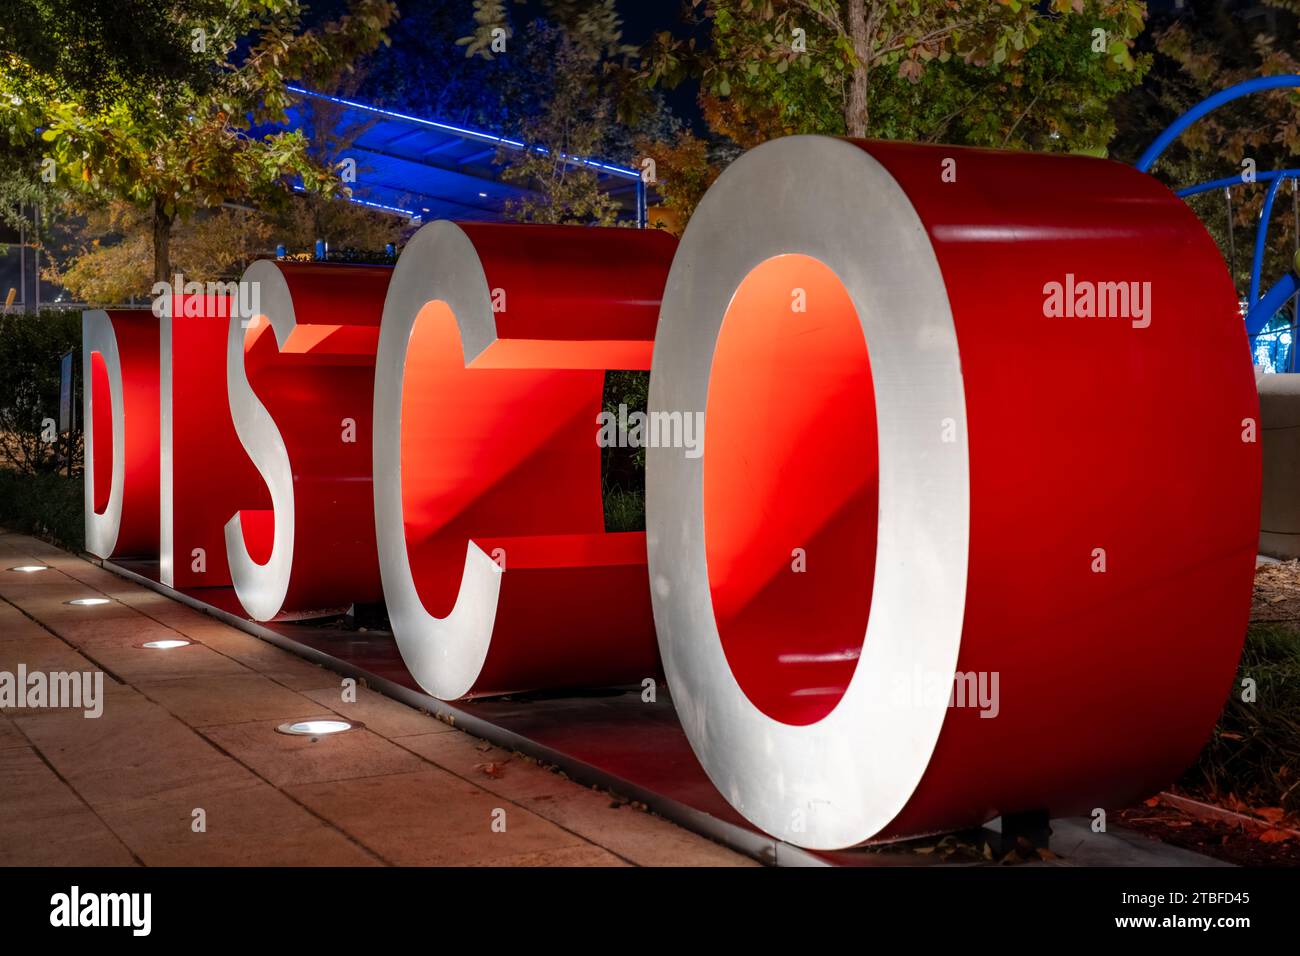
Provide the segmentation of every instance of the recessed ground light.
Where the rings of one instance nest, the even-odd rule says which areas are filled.
[[[360,728],[363,724],[336,718],[312,718],[280,724],[277,728],[277,732],[289,735],[317,737],[335,734]]]
[[[165,639],[146,642],[140,645],[141,648],[156,649],[171,649],[185,646],[189,646],[192,642],[180,639]]]
[[[48,566],[40,565],[24,565],[8,568],[7,570],[14,572],[27,573],[32,573],[46,570],[50,570]]]
[[[110,599],[101,597],[94,597],[90,598],[85,598],[70,600],[63,603],[73,606],[96,606],[111,603]]]
[[[479,196],[482,198],[486,198],[488,194],[485,192],[479,192]]]

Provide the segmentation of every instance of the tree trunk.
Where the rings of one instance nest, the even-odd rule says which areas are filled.
[[[165,213],[163,200],[156,196],[153,207],[154,282],[171,282],[170,245],[170,236],[175,214]]]
[[[867,135],[869,116],[868,100],[870,47],[871,41],[866,9],[867,0],[848,0],[848,27],[856,61],[853,66],[849,95],[845,108],[845,120],[847,136],[862,138]]]

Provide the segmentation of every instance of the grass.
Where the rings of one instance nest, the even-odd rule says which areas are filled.
[[[9,469],[0,468],[0,524],[11,530],[34,534],[71,551],[78,552],[84,549],[83,481],[80,477],[70,478],[56,474],[25,474]]]
[[[604,511],[605,529],[608,533],[645,531],[644,494],[640,489],[628,491],[616,487],[606,490],[604,496]]]
[[[1281,808],[1291,815],[1300,815],[1300,631],[1277,624],[1256,624],[1249,627],[1236,681],[1211,738],[1200,755],[1196,764],[1185,773],[1179,784],[1189,790],[1205,792],[1218,803],[1231,803],[1234,798],[1253,808]],[[1243,701],[1243,680],[1249,678],[1255,682],[1255,701]]]
[[[645,471],[645,448],[607,447],[601,449],[601,480],[606,532],[632,532],[645,530],[644,499]],[[644,371],[608,371],[605,378],[602,405],[604,411],[617,416],[620,405],[626,406],[628,413],[646,411],[648,399],[649,373]]]

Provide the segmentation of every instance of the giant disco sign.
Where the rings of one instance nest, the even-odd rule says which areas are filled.
[[[244,318],[208,302],[203,318],[90,312],[85,321],[87,548],[105,558],[153,552],[173,587],[231,586],[253,619],[306,615],[384,597],[403,658],[419,685],[442,699],[644,678],[662,670],[692,747],[721,793],[756,826],[799,845],[827,848],[959,826],[1023,808],[1085,813],[1159,788],[1194,757],[1228,693],[1248,614],[1259,511],[1257,399],[1234,290],[1215,246],[1185,205],[1152,177],[1097,159],[795,137],[763,145],[735,162],[706,195],[681,241],[637,230],[429,223],[410,241],[394,270],[258,262],[244,277],[261,289],[261,313]],[[647,447],[646,534],[606,533],[601,512],[599,425],[605,371],[650,368],[650,422],[703,422],[703,445]]]

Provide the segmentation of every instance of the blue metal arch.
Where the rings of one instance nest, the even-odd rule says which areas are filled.
[[[1249,336],[1256,337],[1269,319],[1300,287],[1294,271],[1289,272],[1261,297],[1259,291],[1268,230],[1275,199],[1283,180],[1300,178],[1300,170],[1287,169],[1258,173],[1251,182],[1268,182],[1269,186],[1256,235],[1245,324]],[[1187,111],[1158,136],[1137,160],[1136,168],[1147,173],[1160,156],[1186,129],[1205,116],[1230,102],[1253,94],[1279,89],[1300,88],[1300,75],[1281,75],[1255,78],[1235,85],[1210,96]],[[1177,196],[1184,197],[1221,188],[1228,189],[1245,184],[1245,180],[1239,175],[1183,188],[1177,191]]]
[[[1257,93],[1282,88],[1300,88],[1300,75],[1281,75],[1255,78],[1235,85],[1210,96],[1187,111],[1158,136],[1137,161],[1136,166],[1141,171],[1148,172],[1157,159],[1186,129],[1205,116],[1229,102]]]

